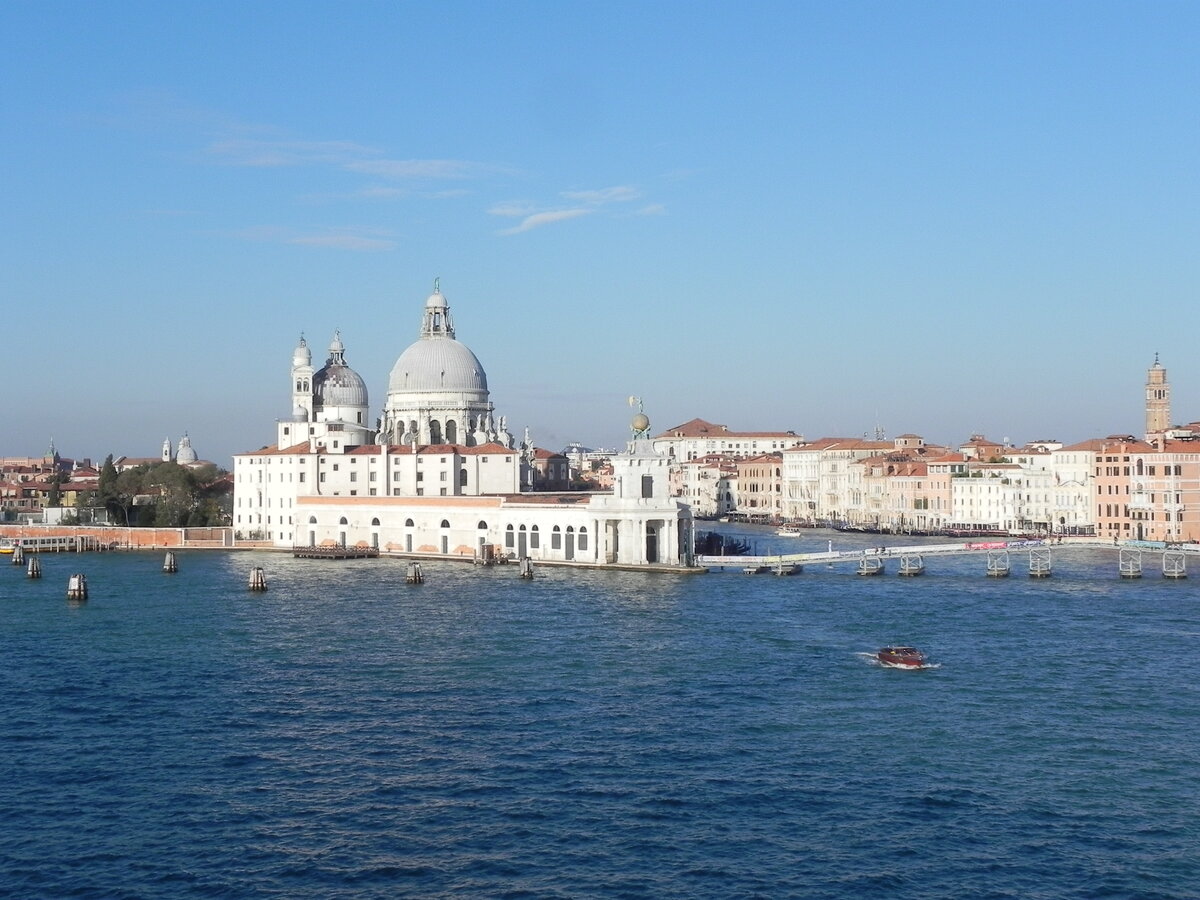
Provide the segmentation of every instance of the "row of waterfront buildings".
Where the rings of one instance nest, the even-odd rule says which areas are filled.
[[[811,441],[791,432],[736,432],[698,418],[654,437],[654,449],[671,460],[672,494],[685,500],[698,518],[731,516],[752,521],[821,524],[895,532],[985,532],[1092,535],[1121,540],[1200,541],[1200,423],[1174,427],[1170,420],[1170,392],[1166,371],[1156,358],[1148,372],[1146,387],[1146,428],[1144,436],[1116,435],[1065,445],[1056,441],[1036,441],[1017,448],[976,436],[955,447],[931,445],[917,435],[905,434],[891,440],[829,437]]]
[[[912,433],[889,440],[829,437],[811,441],[794,432],[739,432],[698,418],[653,436],[639,403],[626,451],[591,455],[576,446],[558,454],[535,446],[528,430],[517,440],[491,402],[486,374],[476,355],[457,339],[449,304],[437,284],[423,306],[418,337],[395,361],[381,413],[372,417],[365,381],[349,366],[340,334],[334,334],[324,365],[314,365],[312,350],[302,336],[290,359],[288,412],[275,422],[273,443],[234,457],[230,522],[235,540],[246,545],[364,547],[401,553],[471,556],[482,554],[601,565],[688,566],[692,561],[694,520],[721,517],[914,533],[985,532],[1092,535],[1121,540],[1200,541],[1200,423],[1173,426],[1166,372],[1156,357],[1146,381],[1146,427],[1143,436],[1115,435],[1072,444],[1039,440],[1018,448],[975,436],[956,446],[935,445]],[[79,466],[53,484],[37,474],[39,460],[14,460],[0,475],[0,503],[25,505],[20,514],[32,522],[51,489],[68,505],[72,495],[94,489],[96,472]],[[165,441],[161,460],[198,465],[186,435],[176,452]],[[157,461],[120,459],[121,466]]]

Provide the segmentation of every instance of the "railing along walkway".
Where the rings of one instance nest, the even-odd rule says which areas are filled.
[[[1200,554],[1200,544],[1165,544],[1161,542],[1127,542],[1117,545],[1099,538],[1068,539],[1061,543],[1047,539],[1025,539],[977,541],[931,544],[911,544],[840,550],[765,555],[761,556],[697,556],[697,565],[711,569],[734,568],[742,569],[753,566],[798,565],[847,562],[857,563],[865,558],[899,558],[907,556],[943,556],[967,554],[982,554],[999,550],[1028,550],[1040,547],[1062,549],[1082,548],[1087,549],[1116,549],[1120,547],[1134,547],[1144,550],[1180,552],[1190,554]]]

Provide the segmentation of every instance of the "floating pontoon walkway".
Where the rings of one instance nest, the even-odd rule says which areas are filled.
[[[297,558],[324,559],[340,559],[376,558],[380,555],[378,548],[364,547],[330,546],[298,546],[293,548],[293,555]]]
[[[1099,539],[1076,539],[1061,544],[1047,540],[1020,539],[1004,541],[976,541],[936,544],[917,544],[759,556],[698,556],[696,562],[698,566],[712,570],[734,569],[747,573],[772,571],[785,567],[824,564],[853,563],[861,574],[868,569],[873,575],[886,558],[900,561],[900,574],[925,572],[924,558],[935,556],[968,555],[988,555],[988,575],[1008,573],[1007,553],[1014,551],[1028,552],[1031,558],[1030,575],[1042,578],[1049,574],[1049,555],[1051,550],[1096,549],[1121,550],[1121,566],[1124,573],[1131,565],[1129,553],[1137,553],[1140,573],[1140,554],[1144,552],[1163,553],[1163,575],[1168,578],[1186,578],[1186,556],[1200,556],[1200,545],[1129,541],[1118,545]]]

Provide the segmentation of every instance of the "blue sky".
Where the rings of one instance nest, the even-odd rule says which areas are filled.
[[[340,328],[350,363],[366,380],[377,415],[394,360],[417,336],[423,302],[439,276],[462,339],[484,363],[497,412],[543,447],[620,445],[628,436],[628,395],[641,396],[655,432],[698,416],[741,430],[793,430],[808,436],[917,432],[930,440],[1083,438],[1142,431],[1144,374],[1157,352],[1170,373],[1176,422],[1200,419],[1196,289],[1200,267],[1200,3],[807,3],[33,3],[0,4],[0,320],[8,372],[0,455],[41,454],[52,437],[64,456],[157,455],[162,439],[189,433],[200,456],[220,462],[274,440],[274,419],[289,412],[288,365],[300,332],[320,351]]]

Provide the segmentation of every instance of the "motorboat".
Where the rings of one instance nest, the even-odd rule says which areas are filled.
[[[887,646],[880,649],[876,654],[876,658],[881,665],[900,668],[921,668],[926,665],[926,657],[923,652],[913,647],[905,646]]]

